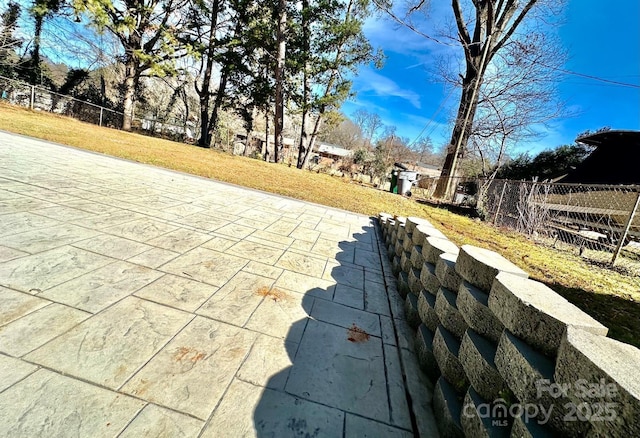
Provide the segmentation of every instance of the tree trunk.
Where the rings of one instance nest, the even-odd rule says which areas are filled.
[[[37,13],[35,16],[34,37],[34,45],[32,50],[30,63],[31,65],[31,71],[29,75],[31,80],[31,84],[34,85],[38,84],[38,80],[41,79],[40,55],[41,39],[41,35],[44,18],[41,14]]]
[[[212,2],[210,19],[209,42],[206,53],[206,59],[205,70],[201,90],[195,89],[199,96],[200,104],[200,116],[201,120],[200,137],[198,141],[198,145],[209,149],[211,141],[211,137],[209,134],[209,115],[210,93],[210,85],[213,69],[215,45],[215,31],[217,27],[217,18],[218,18],[220,2],[216,0]]]
[[[100,90],[101,102],[101,106],[106,107],[107,101],[106,86],[106,82],[104,76],[104,74],[100,74]]]
[[[309,107],[310,86],[309,81],[309,66],[310,44],[311,34],[310,36],[309,13],[309,0],[302,0],[302,25],[304,50],[303,71],[303,100],[302,107],[303,107],[301,123],[301,132],[299,144],[297,164],[297,169],[303,169],[306,161],[307,152],[309,149],[308,136],[306,124]]]
[[[124,115],[122,129],[126,131],[131,131],[134,107],[135,99],[135,92],[138,87],[139,75],[136,64],[137,62],[132,53],[128,58],[125,67],[124,97],[123,104],[123,109]]]
[[[269,162],[269,130],[270,132],[269,121],[270,116],[269,114],[268,107],[265,112],[265,141],[263,144],[263,148],[262,153],[264,160],[264,161]]]
[[[473,84],[463,85],[463,90],[451,139],[447,151],[441,174],[434,192],[434,196],[440,198],[447,198],[451,193],[451,178],[455,176],[458,159],[462,158],[467,144],[470,133],[469,124],[472,123],[477,102],[477,95],[475,99],[476,103],[471,101],[472,89]],[[467,119],[467,115],[470,109],[471,112]],[[464,124],[466,119],[468,123]]]
[[[301,124],[301,133],[299,143],[297,162],[297,169],[303,169],[305,160],[306,152],[308,149],[308,133],[306,127],[307,113],[307,109],[305,108],[302,113]]]
[[[208,83],[210,83],[212,66],[213,62],[207,59],[207,66],[205,72],[202,89],[199,94],[200,112],[200,118],[201,122],[200,131],[200,137],[198,141],[198,145],[205,148],[209,148],[211,139],[209,135],[209,104],[210,96]]]
[[[278,45],[276,69],[275,76],[276,87],[275,94],[275,112],[274,129],[275,127],[274,158],[276,163],[280,162],[284,144],[283,132],[284,126],[284,74],[286,51],[286,41],[285,37],[287,16],[286,7],[286,0],[279,0],[278,5],[278,14],[279,20],[277,34],[277,41]]]
[[[434,192],[434,197],[447,199],[453,196],[454,192],[453,183],[459,160],[464,155],[475,116],[479,97],[479,90],[482,84],[482,79],[488,63],[487,55],[489,54],[491,45],[491,35],[486,40],[482,51],[479,44],[467,49],[465,54],[466,60],[466,73],[463,78],[461,99],[452,135],[441,174]]]
[[[222,72],[212,111],[210,121],[209,119],[208,134],[210,139],[213,138],[218,123],[219,117],[219,112],[223,104],[224,97],[230,71],[229,67],[225,65]]]
[[[252,131],[251,129],[247,129],[246,133],[246,137],[244,153],[243,154],[244,156],[248,156],[249,154],[249,150],[252,138]]]
[[[308,167],[309,162],[311,154],[315,145],[321,123],[321,116],[322,115],[318,114],[314,126],[313,130],[311,134],[308,146],[305,152],[303,163],[301,168],[305,168]]]

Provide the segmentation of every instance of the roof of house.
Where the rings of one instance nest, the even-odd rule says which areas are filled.
[[[295,144],[295,140],[293,138],[287,137],[283,137],[283,145],[289,147],[287,146],[292,146]],[[270,146],[271,145],[273,145],[275,141],[275,136],[271,134],[268,137]],[[263,134],[261,135],[254,135],[254,137],[263,142],[265,142],[265,135]]]
[[[579,137],[575,141],[597,147],[575,170],[557,182],[568,183],[597,184],[640,184],[640,171],[638,163],[640,162],[640,131],[616,130],[609,130]]]
[[[324,153],[329,155],[333,155],[342,157],[346,157],[352,155],[352,151],[338,146],[326,143],[320,142],[318,145],[316,152],[319,153]]]
[[[640,131],[622,130],[609,130],[592,134],[588,134],[577,138],[576,141],[582,143],[592,146],[620,147],[635,146],[640,146]]]

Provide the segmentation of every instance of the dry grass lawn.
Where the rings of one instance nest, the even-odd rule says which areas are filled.
[[[232,183],[368,215],[386,212],[403,216],[417,216],[426,218],[443,231],[456,245],[471,244],[497,251],[530,273],[531,277],[548,285],[610,328],[611,337],[640,346],[640,278],[625,275],[591,263],[577,256],[537,244],[521,235],[506,230],[502,230],[447,211],[426,206],[405,198],[347,182],[343,179],[263,162],[258,160],[230,155],[197,147],[96,126],[59,116],[26,110],[1,103],[0,108],[0,129],[84,149]]]

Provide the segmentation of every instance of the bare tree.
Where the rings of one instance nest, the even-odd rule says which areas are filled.
[[[324,132],[319,136],[320,140],[350,149],[355,149],[363,145],[363,136],[360,128],[348,118],[346,118],[331,129]]]
[[[550,120],[565,115],[562,103],[556,100],[556,84],[560,78],[557,69],[564,59],[563,54],[549,38],[539,33],[531,33],[519,39],[509,42],[492,62],[492,67],[485,73],[484,86],[480,89],[475,120],[470,128],[469,136],[470,152],[475,152],[482,162],[482,177],[488,180],[493,179],[508,156],[508,151],[521,141],[530,141],[540,136],[540,128]],[[508,70],[508,75],[501,74]]]
[[[379,131],[383,126],[382,120],[378,114],[370,112],[364,109],[359,109],[352,114],[354,123],[360,128],[367,146],[372,145],[376,138]]]
[[[478,105],[487,72],[497,54],[501,53],[512,41],[519,41],[530,32],[538,33],[542,32],[535,25],[556,16],[560,10],[563,2],[550,0],[529,0],[521,2],[509,0],[494,0],[478,1],[452,0],[451,4],[455,26],[455,32],[445,37],[455,41],[464,51],[464,71],[460,73],[461,95],[454,126],[440,180],[436,189],[435,196],[442,197],[450,195],[451,177],[455,174],[459,158],[463,155],[472,131],[471,127],[478,111]],[[419,31],[419,23],[413,22],[412,17],[428,8],[428,0],[408,2],[405,18],[400,18],[393,12],[391,2],[383,0],[376,0],[377,4],[397,20],[426,37],[441,42],[436,37]],[[505,77],[512,73],[508,70],[501,72]]]

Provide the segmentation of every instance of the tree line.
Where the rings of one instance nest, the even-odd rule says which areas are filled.
[[[51,85],[41,53],[43,24],[48,20],[68,18],[67,27],[77,22],[92,32],[95,42],[105,36],[118,45],[113,60],[120,66],[118,88],[120,98],[117,106],[124,114],[122,129],[131,130],[135,103],[144,100],[145,77],[176,78],[174,91],[197,96],[199,122],[198,145],[210,148],[223,112],[230,111],[239,116],[248,132],[252,131],[258,111],[273,116],[275,132],[274,160],[282,160],[285,106],[301,117],[298,168],[307,163],[324,121],[332,116],[352,94],[350,76],[362,64],[381,64],[384,55],[372,47],[362,32],[363,21],[373,12],[369,0],[304,0],[300,1],[210,0],[35,0],[32,2],[11,2],[3,13],[0,34],[0,74],[25,79],[34,84]],[[34,35],[21,57],[17,54],[21,45],[18,29],[21,10],[31,18]],[[75,75],[75,86],[90,75],[88,70],[78,69],[66,79],[66,89],[74,88],[70,77]]]
[[[70,70],[58,90],[75,91],[90,78],[92,85],[84,87],[85,99],[123,111],[122,129],[131,129],[135,106],[169,94],[168,104],[183,101],[185,108],[181,118],[199,121],[198,145],[209,148],[215,142],[221,120],[228,112],[238,116],[249,134],[263,115],[266,142],[273,126],[274,136],[273,159],[282,160],[286,109],[301,120],[296,142],[299,168],[304,168],[319,137],[345,120],[338,114],[342,103],[353,95],[350,79],[360,66],[372,63],[379,67],[385,57],[369,43],[362,30],[364,21],[377,11],[427,41],[454,49],[436,63],[439,77],[460,91],[450,142],[445,146],[444,177],[460,174],[460,162],[470,157],[481,162],[483,176],[494,177],[500,165],[508,160],[508,149],[537,135],[535,127],[563,113],[555,99],[556,67],[563,62],[563,54],[545,28],[562,9],[562,1],[530,0],[519,2],[496,0],[452,0],[449,25],[438,26],[430,17],[431,2],[420,0],[396,3],[388,0],[126,0],[21,0],[9,2],[0,19],[0,74],[54,87],[42,57],[42,33],[46,24],[56,22],[65,29],[77,28],[74,38],[59,42],[60,60],[83,57],[85,66]],[[150,92],[149,78],[161,78],[170,93]],[[361,130],[373,154],[380,142],[365,125]],[[27,17],[33,37],[26,39],[20,29],[20,16]],[[386,135],[386,144],[403,143],[399,135]],[[438,192],[445,195],[449,187],[449,178],[444,178]],[[404,143],[407,150],[423,147]],[[107,66],[115,71],[108,81]],[[110,81],[117,92],[108,90]]]

